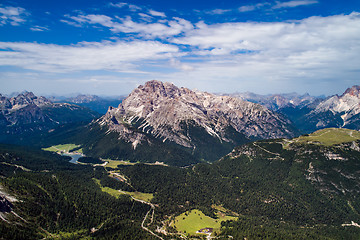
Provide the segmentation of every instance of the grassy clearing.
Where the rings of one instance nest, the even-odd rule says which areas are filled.
[[[124,194],[126,194],[131,196],[137,199],[142,200],[148,202],[150,202],[153,198],[154,197],[153,194],[149,193],[135,192],[120,191]]]
[[[355,130],[332,128],[329,128],[325,129],[319,130],[309,135],[305,136],[301,136],[297,138],[293,140],[300,143],[311,143],[323,145],[328,146],[349,142],[360,139],[360,132]]]
[[[80,147],[80,145],[72,144],[62,144],[58,145],[52,146],[48,148],[43,148],[42,150],[55,152],[59,153],[64,152],[68,153],[70,151],[76,148]],[[75,150],[78,152],[82,153],[82,149],[77,149],[79,150]]]
[[[102,159],[103,161],[108,162],[106,165],[106,167],[110,167],[114,169],[115,169],[119,166],[117,165],[133,165],[136,163],[133,163],[121,160],[116,160],[106,159]]]
[[[204,228],[213,228],[214,232],[220,230],[221,224],[222,221],[233,220],[237,219],[236,217],[228,216],[224,214],[218,214],[219,219],[214,219],[210,217],[207,216],[199,210],[197,209],[193,209],[193,210],[183,213],[180,215],[176,217],[172,224],[174,224],[175,228],[180,232],[192,235],[196,234],[197,231]]]
[[[107,193],[115,197],[119,197],[119,196],[124,194],[129,195],[137,199],[142,200],[148,202],[149,202],[153,199],[154,195],[150,193],[134,192],[121,191],[107,187],[103,187],[100,183],[100,180],[96,179],[93,179],[100,187],[102,191]]]

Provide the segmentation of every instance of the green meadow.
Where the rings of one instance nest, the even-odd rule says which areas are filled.
[[[313,143],[328,146],[349,142],[360,139],[360,133],[359,131],[340,128],[329,128],[325,129],[319,130],[311,134],[302,136],[293,140],[300,143]]]
[[[80,147],[80,145],[72,144],[61,144],[59,145],[55,145],[47,148],[43,148],[42,150],[56,152],[58,153],[63,152],[69,152],[74,149]],[[82,153],[82,149],[77,149],[79,150],[75,150],[78,152]]]
[[[233,220],[237,219],[236,217],[228,216],[224,214],[218,214],[218,219],[215,219],[205,215],[203,212],[197,209],[193,209],[193,210],[185,212],[175,218],[175,219],[172,223],[173,226],[180,232],[192,235],[196,234],[197,231],[204,228],[213,228],[214,231],[220,230],[221,224],[222,221]]]
[[[115,197],[119,197],[121,195],[129,195],[137,199],[142,200],[148,202],[150,202],[153,198],[154,197],[153,194],[149,193],[135,192],[130,192],[113,189],[108,187],[104,187],[100,184],[100,180],[96,179],[93,179],[100,187],[102,191],[107,193]]]

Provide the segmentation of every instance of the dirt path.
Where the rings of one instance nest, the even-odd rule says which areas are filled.
[[[150,223],[147,224],[148,226],[153,223],[154,214],[155,210],[155,205],[151,203],[147,202],[143,200],[137,199],[132,196],[130,197],[135,201],[137,201],[141,203],[149,205],[151,207],[149,211],[146,214],[142,222],[141,227],[148,232],[154,236],[160,239],[164,240],[164,239],[156,234],[145,226],[144,226],[150,212],[152,211],[151,218],[151,219]],[[120,190],[119,191],[125,194],[127,194]]]
[[[282,157],[281,158],[279,153],[275,153],[268,150],[258,145],[254,142],[253,145],[259,148],[268,153],[276,156],[283,160],[284,160]]]

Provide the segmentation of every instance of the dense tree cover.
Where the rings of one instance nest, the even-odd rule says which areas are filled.
[[[184,166],[199,162],[197,158],[188,151],[190,150],[171,144],[164,144],[161,140],[156,139],[149,135],[149,139],[151,139],[151,143],[144,142],[144,143],[137,146],[135,150],[131,143],[119,139],[118,133],[114,132],[106,133],[107,129],[106,127],[102,127],[98,124],[93,124],[86,127],[68,131],[62,134],[66,135],[65,141],[82,145],[83,151],[88,156],[114,159],[125,160],[135,162],[157,162],[155,161],[164,162],[176,166]]]
[[[149,208],[147,205],[135,202],[125,195],[116,198],[102,191],[92,178],[103,175],[104,168],[95,168],[68,163],[68,159],[42,151],[20,148],[9,146],[0,146],[0,169],[1,177],[0,184],[11,193],[17,197],[19,201],[14,203],[14,210],[23,220],[12,216],[11,221],[18,222],[20,226],[2,221],[0,223],[0,236],[4,239],[37,239],[61,232],[75,233],[80,231],[79,237],[90,236],[95,238],[120,239],[155,239],[141,228],[141,222]],[[5,173],[11,166],[15,171]],[[91,234],[92,228],[99,229]],[[44,164],[47,159],[49,165]],[[25,170],[18,166],[24,166]]]
[[[76,161],[83,163],[97,164],[101,164],[104,162],[98,158],[90,157],[81,157]]]
[[[360,229],[353,227],[341,227],[342,223],[360,222],[359,175],[360,153],[353,150],[350,143],[339,146],[326,147],[321,145],[293,143],[284,148],[282,140],[256,141],[235,149],[231,154],[212,164],[203,163],[183,168],[144,164],[120,165],[114,170],[127,178],[127,182],[120,181],[109,175],[105,168],[70,164],[67,159],[51,153],[9,146],[0,146],[0,164],[1,184],[24,201],[15,204],[15,211],[30,222],[22,225],[17,234],[13,225],[0,223],[0,233],[9,232],[19,239],[28,232],[31,240],[46,233],[38,227],[54,234],[58,232],[82,232],[77,236],[89,236],[100,239],[154,239],[140,227],[143,218],[149,209],[148,205],[135,202],[126,196],[115,198],[102,191],[93,179],[99,179],[102,186],[127,191],[136,191],[155,194],[152,203],[156,204],[155,223],[150,228],[160,225],[162,221],[185,211],[196,208],[215,218],[215,206],[222,206],[229,215],[239,216],[239,220],[223,223],[222,231],[219,235],[220,239],[228,239],[229,235],[236,239],[346,239],[360,239]],[[99,230],[90,233],[91,227]]]
[[[279,141],[262,141],[247,145],[235,151],[242,151],[253,152],[252,156],[241,155],[236,157],[226,157],[219,161],[212,164],[200,164],[187,168],[179,168],[139,164],[131,166],[119,166],[120,172],[129,178],[132,185],[140,191],[156,194],[153,202],[161,205],[160,214],[166,214],[179,213],[192,208],[199,208],[209,215],[214,217],[212,205],[221,205],[235,213],[256,218],[264,217],[272,222],[284,221],[295,226],[311,226],[326,225],[340,227],[342,223],[360,222],[359,193],[358,185],[359,153],[345,147],[339,148],[314,145],[293,145],[288,149],[284,149]],[[330,150],[347,158],[348,161],[330,160],[322,154]],[[315,181],[309,180],[310,172],[309,167],[310,161],[315,168]],[[265,232],[269,233],[273,237],[280,236],[283,232],[276,232],[271,225]],[[307,232],[307,228],[294,232],[295,236],[302,236],[305,240]],[[352,237],[359,237],[360,231],[352,230]],[[251,230],[262,234],[259,228],[254,226]],[[337,236],[334,231],[329,231],[328,236]],[[311,231],[310,236],[316,236],[316,231]],[[326,227],[317,230],[321,233]],[[290,234],[294,230],[288,229]],[[239,225],[243,223],[234,223]]]
[[[228,239],[228,236],[232,236],[235,239],[276,239],[291,240],[289,239],[297,240],[304,239],[302,240],[313,239],[350,239],[354,240],[359,238],[360,232],[358,229],[352,227],[328,226],[321,225],[313,226],[299,226],[283,221],[272,221],[263,217],[250,217],[240,216],[237,221],[228,221],[222,223],[222,231],[218,238],[223,239]]]
[[[45,139],[49,139],[49,143],[44,141],[48,147],[52,144],[67,143],[75,143],[81,145],[84,153],[88,156],[115,159],[124,160],[134,162],[162,162],[174,166],[187,166],[201,162],[208,161],[213,162],[229,152],[236,146],[249,141],[244,135],[238,132],[232,127],[226,128],[226,135],[235,141],[229,142],[220,141],[219,139],[208,134],[205,129],[196,125],[194,121],[184,121],[181,125],[183,134],[191,136],[191,142],[196,148],[186,148],[169,141],[162,142],[165,139],[159,139],[138,129],[142,122],[142,119],[133,120],[133,125],[128,125],[131,131],[140,132],[146,136],[147,140],[137,145],[135,149],[132,143],[119,139],[119,134],[116,132],[109,132],[107,126],[101,126],[97,123],[92,123],[87,126],[79,126],[72,128],[67,128],[59,129],[50,134],[46,135]]]

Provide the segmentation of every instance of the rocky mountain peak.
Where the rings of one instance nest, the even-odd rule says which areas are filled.
[[[161,97],[170,98],[175,98],[181,96],[181,90],[177,87],[171,83],[166,82],[164,83],[160,81],[154,80],[146,82],[144,85],[141,85],[136,89],[133,91],[133,95],[134,94],[140,95],[138,94],[144,95],[144,94],[152,98],[163,98]]]
[[[347,89],[342,96],[342,97],[346,95],[347,94],[351,96],[352,96],[356,97],[360,99],[360,87],[359,85],[356,85],[352,86],[353,87]]]
[[[200,128],[205,133],[217,139],[221,142],[232,142],[231,136],[229,136],[227,131],[231,128],[238,134],[242,134],[251,138],[266,138],[289,137],[293,136],[294,132],[289,127],[289,122],[277,114],[258,104],[248,102],[237,98],[226,96],[220,96],[204,92],[196,91],[181,87],[180,88],[171,83],[165,83],[154,80],[146,83],[137,88],[120,104],[118,108],[109,109],[108,113],[100,121],[102,125],[107,124],[110,130],[118,132],[121,138],[125,138],[131,142],[138,142],[145,139],[139,135],[139,132],[149,134],[164,141],[170,141],[185,147],[195,147],[193,143],[193,138],[189,132],[192,127]],[[137,126],[136,136],[134,137],[135,133],[131,134],[129,129],[125,130],[127,125],[133,126]],[[128,139],[126,136],[132,136]]]
[[[12,108],[16,108],[16,109],[24,107],[30,105],[42,106],[43,105],[51,104],[52,102],[46,98],[42,96],[39,97],[35,96],[33,92],[29,92],[25,91],[25,92],[19,94],[18,96],[8,99],[10,103]]]

